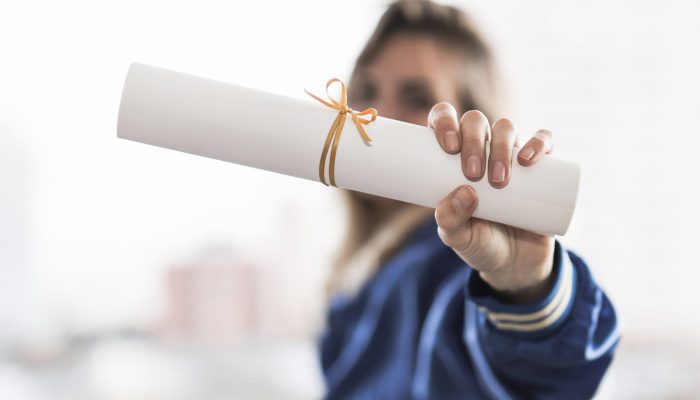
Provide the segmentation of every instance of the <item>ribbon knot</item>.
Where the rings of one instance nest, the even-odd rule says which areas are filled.
[[[329,186],[325,179],[325,161],[328,155],[330,148],[329,173],[329,177],[330,185],[336,187],[334,174],[337,149],[340,137],[348,114],[350,114],[359,134],[366,145],[370,145],[372,139],[368,134],[364,126],[369,124],[375,121],[377,117],[377,110],[373,108],[368,108],[360,112],[358,112],[348,107],[347,100],[347,92],[345,84],[339,78],[333,78],[328,81],[326,85],[326,94],[330,102],[327,101],[311,93],[305,89],[305,92],[310,96],[326,106],[339,111],[327,135],[324,145],[319,164],[319,179],[324,185]],[[341,84],[341,97],[340,101],[333,98],[328,92],[329,87],[335,83]]]

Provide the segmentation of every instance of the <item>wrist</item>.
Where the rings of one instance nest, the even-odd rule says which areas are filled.
[[[554,250],[553,248],[545,253],[540,262],[533,265],[522,265],[511,268],[504,268],[493,271],[487,271],[479,272],[480,277],[494,290],[497,297],[501,300],[505,302],[517,304],[525,304],[537,301],[545,296],[552,288],[555,282],[553,271],[554,255]]]
[[[467,297],[477,305],[480,311],[484,313],[494,328],[515,335],[523,335],[527,337],[540,337],[561,324],[569,315],[576,296],[577,286],[577,271],[567,251],[556,241],[553,255],[551,275],[551,287],[547,293],[538,298],[522,296],[523,292],[518,291],[515,299],[511,298],[505,299],[475,271],[471,273],[466,289]]]

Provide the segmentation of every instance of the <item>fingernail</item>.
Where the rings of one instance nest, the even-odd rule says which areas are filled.
[[[470,155],[467,160],[467,175],[470,177],[479,177],[481,173],[481,161],[479,157],[475,155]]]
[[[493,165],[492,169],[491,180],[496,183],[500,183],[505,181],[505,172],[506,174],[504,162],[500,161],[496,161]]]
[[[523,148],[520,154],[521,158],[522,158],[529,161],[533,156],[535,153],[535,152],[534,148],[533,148],[529,146]]]
[[[458,150],[459,146],[459,142],[456,131],[451,130],[449,130],[445,132],[445,145],[449,151],[454,151]]]
[[[462,213],[466,210],[471,206],[472,200],[471,194],[467,193],[467,189],[461,188],[455,194],[451,200],[453,206],[457,212]]]

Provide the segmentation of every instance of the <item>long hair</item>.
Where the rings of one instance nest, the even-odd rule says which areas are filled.
[[[471,109],[479,109],[491,120],[499,105],[501,93],[500,82],[491,50],[472,21],[465,12],[455,7],[438,4],[428,0],[400,0],[390,4],[358,57],[350,79],[350,87],[360,69],[374,60],[392,36],[402,33],[419,34],[434,38],[462,57],[464,67],[460,75],[456,76],[459,104],[454,104],[460,114]],[[401,247],[402,242],[416,224],[430,214],[432,210],[396,201],[398,210],[389,216],[378,205],[372,196],[342,189],[342,195],[346,205],[348,228],[334,263],[327,286],[329,295],[338,291],[355,290],[369,274]],[[350,102],[353,96],[350,92]]]

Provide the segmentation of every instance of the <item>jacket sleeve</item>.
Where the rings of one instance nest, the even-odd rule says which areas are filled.
[[[588,268],[582,259],[556,241],[554,263],[555,282],[549,293],[537,303],[524,305],[507,304],[499,300],[491,288],[482,280],[477,272],[470,273],[466,290],[467,298],[463,337],[476,371],[479,384],[484,392],[496,399],[514,398],[563,399],[592,398],[611,360],[620,336],[615,310],[606,295],[593,279]]]

